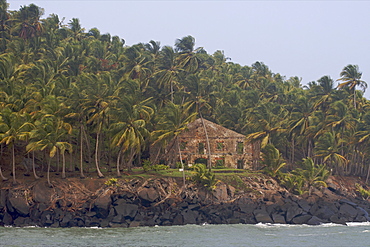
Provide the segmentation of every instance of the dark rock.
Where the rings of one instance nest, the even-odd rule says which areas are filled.
[[[106,218],[108,215],[109,211],[109,207],[111,204],[112,203],[110,195],[106,194],[104,194],[100,196],[95,200],[94,206],[95,204],[95,209],[97,213],[97,216],[101,218]]]
[[[136,221],[132,221],[129,225],[129,227],[136,227],[140,226],[140,222]]]
[[[129,217],[130,219],[134,219],[137,213],[138,209],[138,205],[125,203],[124,203],[117,205],[114,207],[116,211],[117,215],[121,215],[125,217]]]
[[[62,227],[66,227],[70,226],[70,222],[72,221],[73,217],[73,215],[71,213],[67,212],[65,216],[64,216],[60,222],[60,226]]]
[[[293,223],[296,224],[305,224],[313,217],[310,215],[299,215],[301,216],[294,217],[292,220]]]
[[[291,222],[293,218],[298,216],[298,215],[302,214],[303,210],[297,206],[296,207],[294,203],[291,208],[290,206],[287,210],[286,215],[286,222],[289,223]]]
[[[275,224],[286,224],[285,218],[284,215],[278,214],[272,214],[272,219]]]
[[[127,223],[123,223],[117,224],[119,223],[114,223],[110,222],[109,225],[109,227],[116,228],[127,228],[128,226],[128,224]]]
[[[178,214],[174,219],[173,222],[174,225],[184,225],[184,220],[182,214]]]
[[[356,209],[357,208],[355,208],[349,204],[345,203],[346,204],[342,204],[339,210],[339,213],[345,217],[349,217],[354,218],[356,217],[358,213]]]
[[[240,219],[236,218],[229,218],[231,219],[227,219],[227,224],[237,224],[242,223]]]
[[[346,218],[341,217],[337,214],[333,215],[330,217],[330,222],[338,224],[345,224],[347,222]]]
[[[30,208],[25,198],[19,197],[12,197],[10,198],[9,199],[10,205],[14,208],[16,212],[20,214],[22,216],[26,216],[29,214],[29,210]]]
[[[181,213],[183,217],[184,224],[196,224],[196,218],[198,217],[198,213],[197,211],[193,211],[188,209],[183,211],[181,212],[183,213]]]
[[[118,215],[117,215],[114,217],[113,218],[111,221],[111,222],[116,223],[123,223],[125,221],[123,216],[120,214]]]
[[[327,223],[329,221],[326,221],[315,216],[313,216],[309,221],[308,219],[307,224],[310,225],[319,225],[323,223]]]
[[[327,206],[323,206],[323,207],[317,210],[317,211],[313,214],[319,218],[324,219],[330,219],[331,216],[335,214],[335,213],[332,209]]]
[[[216,187],[213,192],[212,192],[215,198],[219,201],[224,201],[228,199],[228,192],[227,185],[222,183],[218,183]]]
[[[267,212],[266,210],[262,209],[255,209],[253,213],[255,218],[257,222],[266,223],[273,223],[273,222],[270,216]]]
[[[33,194],[32,196],[34,201],[38,203],[42,203],[49,204],[51,200],[51,197],[53,193],[53,189],[49,187],[46,183],[40,182],[38,182],[33,188],[32,192]]]
[[[341,199],[339,202],[342,204],[346,204],[350,205],[354,207],[357,207],[357,204],[346,199]]]
[[[96,217],[87,217],[89,218],[85,218],[85,223],[86,227],[93,227],[100,226],[100,220]]]
[[[256,203],[249,199],[245,198],[240,198],[242,199],[238,200],[237,204],[239,207],[241,212],[247,213],[248,214],[253,213],[253,212],[257,207]]]
[[[9,226],[13,224],[13,219],[11,215],[9,213],[5,212],[3,216],[3,220],[2,220],[4,225],[7,226]]]
[[[236,190],[233,186],[229,185],[227,187],[228,196],[232,198],[233,196],[234,198],[235,190]]]
[[[370,221],[369,213],[364,209],[361,207],[359,206],[356,208],[358,212],[358,216],[365,216],[363,217],[367,220],[365,221]]]
[[[159,198],[159,194],[156,189],[155,189],[152,187],[148,188],[145,188],[141,190],[138,194],[141,199],[149,202],[153,202],[157,200]]]
[[[309,212],[309,211],[311,207],[307,201],[303,199],[299,200],[297,202],[299,206],[304,210],[302,211],[308,212]]]
[[[6,208],[6,200],[8,196],[8,191],[6,190],[0,190],[0,212],[5,206]]]
[[[40,219],[42,226],[49,226],[54,223],[53,217],[53,213],[50,211],[44,211],[41,215]]]

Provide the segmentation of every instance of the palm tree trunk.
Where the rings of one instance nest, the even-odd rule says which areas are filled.
[[[134,148],[131,148],[130,153],[128,158],[127,167],[128,172],[131,172],[132,170],[132,162],[135,155],[135,153]]]
[[[13,141],[12,146],[12,168],[13,180],[13,184],[14,184],[18,183],[16,182],[16,178],[15,171],[16,173],[15,160],[15,147],[14,147],[15,145]]]
[[[204,121],[204,120],[200,111],[199,112],[199,113],[202,123],[206,138],[207,148],[208,157],[207,164],[209,171],[211,171],[211,163],[212,165],[211,160],[211,154],[210,145],[209,141],[208,134]]]
[[[70,155],[70,161],[69,172],[73,172],[74,171],[73,158],[73,149],[71,152],[71,149],[69,153]],[[72,143],[72,138],[69,138],[69,143]]]
[[[181,150],[178,140],[177,141],[176,139],[178,148],[179,156],[180,160],[182,169],[183,181],[183,188],[187,187],[186,186],[185,174],[184,165],[182,159]]]
[[[104,176],[101,172],[99,166],[98,152],[99,150],[99,143],[100,139],[99,141],[100,131],[100,126],[99,129],[97,133],[96,139],[95,156],[95,160],[96,168],[98,175],[99,178],[103,178]]]
[[[66,166],[65,157],[65,153],[64,151],[61,153],[62,157],[62,178],[65,179],[66,177]]]
[[[370,164],[368,167],[368,170],[365,182],[367,184],[369,178],[370,172]]]
[[[50,181],[50,171],[51,161],[51,157],[49,157],[47,171],[47,180],[49,187],[52,187],[52,185]]]
[[[2,172],[1,167],[0,165],[0,175],[3,181],[7,181],[9,179],[5,177]],[[3,146],[4,145],[0,144],[0,154],[1,158],[3,154]]]
[[[120,166],[120,162],[122,151],[122,150],[121,148],[118,154],[116,166],[117,177],[121,177]]]
[[[0,177],[1,177],[3,181],[7,181],[9,179],[5,177],[2,172],[1,167],[0,168]]]
[[[89,164],[93,163],[92,162],[91,159],[91,155],[90,142],[87,135],[85,128],[84,128],[82,124],[82,128],[83,136],[84,136],[87,149],[87,156]],[[87,173],[89,173],[89,165],[87,168]]]
[[[85,178],[85,176],[83,170],[83,126],[81,123],[80,130],[80,178]]]
[[[32,164],[33,174],[36,180],[37,179],[41,179],[39,178],[41,177],[37,176],[35,166],[35,158],[34,151],[32,151]]]

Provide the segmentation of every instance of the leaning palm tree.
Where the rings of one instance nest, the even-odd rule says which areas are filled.
[[[353,95],[353,101],[354,107],[356,110],[356,87],[358,86],[362,88],[364,91],[367,87],[367,83],[365,81],[361,80],[362,74],[362,72],[359,72],[359,68],[358,65],[352,65],[350,64],[345,67],[340,74],[341,78],[337,80],[342,81],[344,81],[338,85],[338,88],[342,89],[348,87],[352,93]]]
[[[0,143],[3,143],[10,147],[12,151],[12,165],[13,183],[16,184],[16,175],[15,150],[15,146],[18,140],[26,140],[28,132],[32,124],[29,122],[25,121],[25,115],[18,112],[14,112],[8,108],[4,108],[0,113],[2,121],[1,122],[1,128],[5,130],[0,134]]]
[[[183,172],[183,184],[185,187],[185,179],[184,166],[181,155],[181,151],[180,144],[178,140],[178,136],[185,130],[187,129],[187,125],[193,121],[194,121],[197,115],[197,112],[191,112],[194,102],[187,102],[181,105],[177,105],[169,101],[166,106],[165,112],[163,116],[159,121],[158,125],[158,129],[152,133],[153,137],[155,140],[152,145],[159,143],[165,146],[172,142],[172,144],[177,146],[176,148],[179,154],[181,164]]]
[[[39,150],[44,151],[44,150],[48,151],[49,158],[48,162],[47,177],[48,184],[51,188],[52,186],[50,179],[51,159],[54,157],[58,150],[62,153],[63,161],[63,168],[62,175],[65,179],[65,162],[64,155],[66,150],[72,151],[72,145],[64,140],[67,134],[72,134],[72,129],[71,125],[62,121],[61,119],[49,114],[47,114],[35,123],[36,127],[35,129],[31,131],[30,137],[31,139],[30,143],[26,147],[27,151],[34,151]]]

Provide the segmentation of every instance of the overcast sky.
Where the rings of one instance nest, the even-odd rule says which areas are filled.
[[[167,45],[173,46],[176,39],[191,35],[196,38],[196,47],[203,47],[210,55],[217,50],[223,50],[226,56],[231,58],[231,61],[243,65],[250,65],[257,61],[263,62],[275,73],[279,73],[287,78],[294,76],[302,77],[302,84],[317,80],[324,75],[330,75],[334,80],[338,79],[341,71],[347,64],[357,64],[363,74],[363,79],[370,85],[370,1],[278,1],[274,0],[266,1],[210,1],[129,1],[121,0],[109,1],[97,0],[93,1],[51,0],[40,0],[28,1],[8,0],[11,10],[18,10],[20,6],[28,5],[34,3],[45,10],[45,17],[52,13],[58,14],[60,18],[65,17],[65,25],[72,18],[79,18],[81,25],[87,30],[96,27],[103,33],[117,35],[126,40],[126,45],[131,45],[141,42],[147,43],[151,40],[160,41],[162,46]],[[370,100],[370,88],[365,95]]]

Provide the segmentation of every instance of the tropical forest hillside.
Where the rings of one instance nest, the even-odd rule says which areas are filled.
[[[260,169],[267,166],[274,175],[282,168],[287,172],[299,169],[304,166],[323,167],[334,174],[367,177],[370,163],[370,103],[362,96],[367,84],[362,79],[358,65],[345,65],[338,78],[322,77],[303,86],[299,77],[287,78],[271,70],[262,62],[256,62],[250,66],[233,63],[220,50],[208,55],[206,48],[196,47],[195,37],[187,36],[176,40],[174,46],[161,46],[159,41],[151,41],[129,46],[125,44],[124,38],[101,33],[97,27],[86,31],[76,17],[66,23],[56,14],[44,17],[42,8],[33,4],[23,6],[17,11],[9,11],[6,0],[0,0],[0,115],[1,171],[11,172],[15,180],[19,170],[35,161],[39,174],[56,168],[56,164],[61,164],[61,177],[66,177],[66,170],[78,170],[83,178],[87,171],[94,170],[99,177],[103,177],[102,166],[119,174],[122,168],[139,167],[150,159],[149,154],[150,147],[157,146],[161,152],[165,152],[164,147],[175,138],[188,123],[199,117],[207,119],[243,134],[262,151],[262,160],[256,159],[252,169]]]

